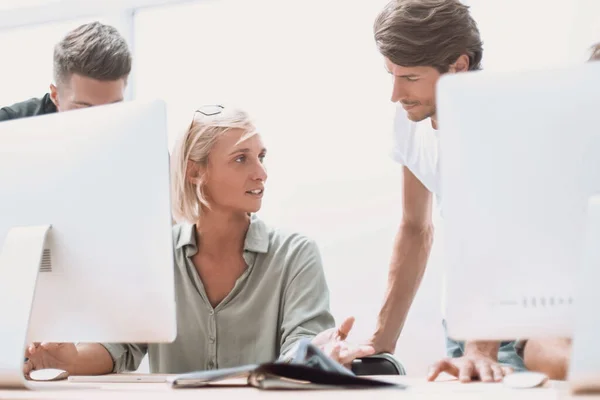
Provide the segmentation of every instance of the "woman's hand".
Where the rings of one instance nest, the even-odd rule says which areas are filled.
[[[354,359],[369,356],[375,353],[375,349],[370,345],[358,345],[352,344],[346,341],[355,321],[354,317],[350,317],[345,319],[343,323],[338,327],[329,329],[322,332],[313,338],[312,343],[317,346],[327,355],[344,366],[349,367]]]
[[[24,375],[28,378],[30,371],[35,370],[49,368],[53,368],[65,370],[73,375],[78,354],[78,351],[75,345],[71,343],[35,343],[28,346],[24,355],[28,359],[24,364]]]

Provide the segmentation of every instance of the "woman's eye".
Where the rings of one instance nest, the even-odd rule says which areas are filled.
[[[260,162],[263,163],[266,156],[264,155],[260,155],[259,158]]]
[[[235,159],[235,162],[240,163],[244,162],[245,160],[245,156],[243,155]]]

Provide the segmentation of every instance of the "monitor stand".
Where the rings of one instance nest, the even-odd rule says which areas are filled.
[[[38,226],[14,227],[8,233],[0,253],[0,319],[2,326],[0,333],[0,389],[32,389],[23,373],[23,368],[28,330],[38,275],[46,238],[51,225]]]

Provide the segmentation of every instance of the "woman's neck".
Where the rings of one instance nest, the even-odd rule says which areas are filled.
[[[218,257],[224,254],[232,254],[232,252],[243,252],[244,244],[246,236],[250,223],[250,218],[248,214],[242,213],[234,213],[217,210],[205,210],[200,219],[196,224],[196,241],[198,244],[198,253],[205,255]]]

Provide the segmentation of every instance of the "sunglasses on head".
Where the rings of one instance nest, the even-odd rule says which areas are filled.
[[[194,112],[196,112],[200,113],[206,116],[212,116],[220,114],[224,109],[224,106],[220,105],[206,105],[201,107]]]

